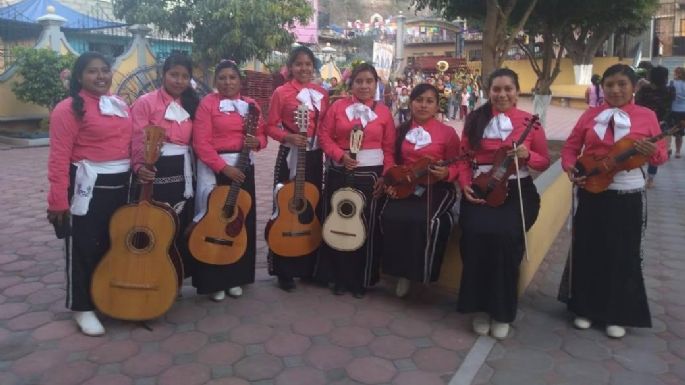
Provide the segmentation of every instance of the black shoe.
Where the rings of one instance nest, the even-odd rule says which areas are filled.
[[[278,279],[278,284],[281,289],[287,292],[291,292],[295,290],[296,287],[294,279],[289,277],[285,277],[279,276]]]
[[[333,288],[333,294],[336,295],[343,295],[345,294],[345,290],[344,286],[337,284],[335,284]]]
[[[360,290],[353,291],[352,295],[353,295],[354,298],[360,299],[364,298],[365,294],[365,290],[364,289],[360,289]]]

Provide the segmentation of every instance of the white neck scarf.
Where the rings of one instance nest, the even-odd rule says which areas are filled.
[[[513,130],[513,126],[510,118],[503,113],[499,113],[493,117],[486,127],[484,131],[483,138],[492,139],[499,139],[504,140],[510,135]]]
[[[111,116],[128,117],[127,107],[126,103],[121,100],[115,96],[111,95],[101,95],[99,101],[99,107],[101,115]]]
[[[365,128],[368,123],[378,118],[374,111],[371,110],[371,108],[361,103],[357,102],[349,106],[345,110],[346,114],[349,120],[360,119],[363,127]]]
[[[315,107],[319,112],[321,109],[321,102],[323,98],[323,94],[316,90],[308,88],[302,88],[300,92],[297,95],[296,99],[300,102],[306,105],[310,111],[314,111]]]
[[[226,112],[224,113],[234,112],[238,112],[243,118],[247,115],[249,104],[241,99],[234,99],[236,100],[229,99],[225,99],[220,101],[219,108],[220,112]]]
[[[614,142],[619,140],[625,136],[630,132],[631,124],[629,115],[624,111],[618,108],[610,108],[603,111],[595,117],[595,121],[594,130],[600,139],[604,139],[609,123],[613,117],[614,123]]]
[[[408,131],[404,139],[415,145],[413,149],[418,150],[427,146],[432,143],[432,139],[430,133],[427,132],[422,126],[418,126]]]
[[[175,121],[179,124],[186,120],[190,118],[190,114],[180,105],[175,101],[171,101],[166,110],[164,118],[170,121]]]

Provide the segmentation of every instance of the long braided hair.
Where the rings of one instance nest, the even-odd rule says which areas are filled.
[[[107,66],[111,66],[111,64],[104,55],[98,52],[89,51],[91,52],[86,52],[79,56],[75,62],[71,72],[72,74],[69,83],[69,94],[72,98],[71,106],[78,119],[82,119],[85,113],[84,106],[84,100],[79,94],[82,88],[81,80],[83,73],[88,65],[94,60],[99,59],[103,61]]]

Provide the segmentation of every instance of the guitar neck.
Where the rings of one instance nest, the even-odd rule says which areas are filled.
[[[304,196],[305,169],[306,167],[306,148],[302,147],[297,148],[298,153],[298,157],[296,173],[295,180],[295,199],[302,199]]]
[[[150,181],[152,182],[141,184],[141,189],[139,197],[140,202],[144,201],[148,201],[152,200],[153,194],[153,189],[154,181]]]
[[[224,211],[228,214],[232,214],[234,208],[236,204],[239,191],[242,183],[235,180],[232,180],[229,193],[224,204]],[[245,135],[250,136],[254,135],[255,127],[258,117],[256,116],[257,112],[255,105],[251,103],[249,107],[248,115],[244,118],[243,129]],[[249,161],[250,150],[244,143],[235,167],[245,174]]]

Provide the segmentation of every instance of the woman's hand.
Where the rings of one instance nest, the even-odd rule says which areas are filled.
[[[386,189],[383,177],[380,177],[376,182],[374,185],[373,194],[373,198],[378,198],[382,196]]]
[[[386,195],[387,195],[391,198],[395,198],[397,197],[397,193],[395,188],[392,186],[386,185],[384,191]]]
[[[156,170],[148,168],[148,166],[147,165],[143,165],[138,169],[137,174],[136,173],[139,183],[144,184],[150,183],[154,181],[156,173]]]
[[[570,181],[580,187],[584,186],[586,182],[586,176],[582,176],[578,177],[575,175],[579,172],[578,171],[575,167],[572,167],[567,170],[567,174]]]
[[[300,134],[292,133],[288,133],[284,138],[284,142],[299,147],[305,147],[307,143],[307,140],[305,136]]]
[[[651,142],[647,139],[643,139],[635,142],[635,149],[643,155],[649,157],[653,155],[657,150],[657,147],[655,143]]]
[[[345,153],[342,158],[341,160],[343,164],[344,167],[348,170],[354,170],[357,166],[359,162],[351,157],[349,154]]]
[[[433,165],[429,167],[429,170],[433,178],[434,178],[438,181],[442,181],[442,180],[446,179],[449,173],[448,167],[444,166],[439,166]]]
[[[251,150],[255,150],[259,148],[260,144],[258,139],[252,135],[247,134],[249,135],[246,135],[244,143],[246,147],[250,149]]]
[[[519,159],[527,159],[530,157],[530,153],[526,146],[524,144],[520,144],[522,145],[517,146],[515,150],[513,149],[509,150],[507,154],[507,155],[512,156],[516,155]]]
[[[487,202],[483,199],[481,199],[477,197],[471,186],[465,186],[462,190],[465,197],[470,203],[477,204],[484,204]]]
[[[51,210],[47,210],[47,219],[50,223],[59,227],[63,225],[68,218],[69,216],[69,210],[61,210],[55,211]]]
[[[221,171],[222,173],[233,181],[236,181],[240,183],[243,183],[245,179],[245,176],[243,172],[242,172],[237,168],[232,166],[226,165]]]

